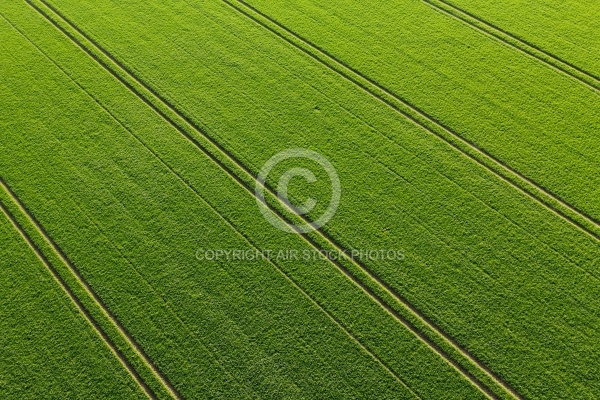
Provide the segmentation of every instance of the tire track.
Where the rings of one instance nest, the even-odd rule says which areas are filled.
[[[275,263],[270,259],[266,261],[287,281],[324,314],[353,341],[357,345],[383,368],[388,373],[392,376],[416,398],[421,399],[423,398],[415,393],[407,384],[391,367],[364,344],[337,318],[326,309],[320,302],[301,287],[294,279]],[[216,214],[237,234],[248,244],[255,250],[260,252],[261,249],[245,234],[238,229],[233,223],[220,212],[195,188],[185,178],[169,165],[152,149],[136,136],[130,132],[142,146],[146,148],[157,160],[183,183],[190,191]]]
[[[421,399],[422,397],[415,393],[391,367],[364,344],[337,318],[324,308],[324,306],[302,288],[299,284],[272,261],[268,261],[294,288],[298,290],[308,299],[354,342],[363,351],[367,354],[387,372],[393,377],[416,398]],[[228,219],[223,215],[207,200],[182,176],[163,160],[160,156],[129,129],[113,114],[108,110],[94,97],[90,94],[82,87],[78,85],[81,90],[85,92],[107,113],[158,161],[174,175],[204,203],[244,240],[256,250],[261,250],[249,237],[244,234]],[[131,262],[121,252],[121,254],[128,262],[131,266]],[[57,66],[65,75],[69,76],[63,69]],[[179,320],[182,324],[184,322]]]
[[[127,255],[126,256],[121,247],[116,244],[109,238],[107,233],[99,224],[99,223],[88,215],[88,219],[94,227],[111,246],[127,264],[138,276],[141,281],[149,287],[152,292],[152,294],[161,299],[164,307],[172,314],[174,319],[181,325],[186,332],[188,336],[193,338],[212,358],[217,365],[240,387],[244,389],[244,385],[232,374],[227,369],[221,362],[211,349],[206,346],[189,327],[183,320],[181,317],[163,297],[145,278],[136,266]],[[247,390],[251,392],[252,398],[258,399],[260,397],[250,389]],[[81,204],[76,203],[77,208],[81,213],[85,214],[85,212],[80,205]],[[114,118],[114,117],[107,109],[107,113]],[[115,120],[120,124],[121,121]],[[137,139],[133,134],[131,135]]]
[[[201,151],[224,170],[224,171],[255,198],[254,187],[232,170],[240,170],[252,184],[256,184],[256,179],[253,173],[210,136],[205,133],[206,128],[201,128],[162,97],[75,25],[45,0],[40,0],[55,17],[49,16],[29,0],[25,1],[80,48],[159,115],[168,122]],[[338,261],[331,261],[334,265],[377,303],[397,319],[403,325],[485,395],[490,398],[499,398],[467,368],[452,358],[447,349],[465,359],[467,364],[477,368],[506,394],[513,398],[521,397],[484,365],[463,349],[451,338],[438,328],[411,304],[365,267],[347,257],[346,262],[353,264],[353,268],[348,268]],[[326,243],[326,248],[334,248],[345,254],[343,248],[323,232],[317,232],[320,239]],[[317,250],[324,250],[323,245],[308,235],[301,234],[305,241]],[[265,204],[288,225],[294,223],[280,211],[269,204]],[[429,334],[437,338],[432,339],[415,327],[415,320],[427,330]],[[388,297],[401,306],[402,312],[389,305]],[[282,204],[286,211],[295,213],[287,204]],[[61,24],[65,24],[76,33],[67,31]],[[268,192],[278,199],[273,190],[267,187]],[[87,47],[75,35],[88,43]],[[366,284],[363,279],[374,281]],[[305,219],[304,223],[311,223]],[[101,56],[107,59],[102,61]],[[213,153],[219,154],[221,158]]]
[[[153,400],[158,398],[114,343],[108,335],[66,283],[57,271],[39,248],[33,241],[4,204],[0,200],[0,210],[31,249],[46,268],[55,281],[87,321],[102,341],[115,357],[127,371],[147,397]],[[2,178],[0,178],[0,185],[8,195],[24,214],[29,221],[35,226],[35,224],[25,212],[20,203],[14,196]]]
[[[480,165],[517,190],[541,205],[551,212],[596,240],[600,242],[600,222],[582,212],[531,179],[525,176],[488,152],[452,130],[441,122],[348,65],[331,55],[327,51],[308,41],[242,0],[221,0],[236,11],[268,30],[278,37],[333,71],[362,90],[412,122],[445,142],[450,146]]]
[[[300,285],[275,264],[271,260],[267,261],[289,282],[307,298],[352,340],[356,344],[382,367],[385,371],[391,375],[416,398],[420,399],[422,398],[411,389],[398,374],[394,372],[387,364],[365,345],[352,333],[346,327],[343,323],[331,314],[314,298],[299,286]],[[225,217],[178,173],[171,167],[153,150],[147,145],[92,96],[88,93],[92,99],[110,115],[121,127],[127,131],[155,158],[174,175],[204,203],[223,220],[231,228],[242,238],[256,250],[261,250],[254,243]],[[80,89],[87,93],[85,89],[78,85]],[[59,67],[64,74],[67,73]]]
[[[546,51],[542,48],[519,37],[483,19],[444,0],[422,0],[435,9],[470,26],[479,31],[537,60],[542,62],[551,68],[560,72],[578,81],[598,93],[600,90],[600,79],[592,74],[577,66],[565,60]]]
[[[154,376],[164,387],[171,397],[175,399],[181,399],[181,397],[170,383],[158,369],[132,337],[125,329],[83,278],[76,267],[71,263],[51,237],[48,235],[39,223],[4,180],[0,176],[0,185],[37,232],[50,247],[61,262],[67,267],[69,271],[107,320],[109,320],[129,346],[144,363]],[[33,246],[37,254],[39,254],[61,284],[63,290],[68,291],[69,296],[77,303],[88,320],[94,324],[95,328],[107,338],[107,343],[112,343],[101,328],[95,321],[91,315],[56,271],[49,263],[46,258],[35,244],[28,239],[28,243]],[[148,387],[146,383],[142,381],[138,374],[120,352],[118,352],[120,360],[122,358],[133,371],[144,386],[151,394],[151,398],[157,398]],[[23,230],[23,234],[28,238],[27,234]]]
[[[401,377],[390,368],[387,363],[378,356],[365,345],[337,318],[332,314],[315,298],[307,292],[290,276],[282,269],[271,260],[266,261],[287,281],[322,312],[356,344],[382,367],[385,371],[391,375],[416,398],[421,399],[404,381]],[[243,233],[227,218],[221,213],[187,180],[171,166],[164,161],[160,155],[156,152],[129,129],[109,111],[103,107],[110,116],[124,129],[160,163],[164,167],[172,174],[198,198],[216,214],[240,237],[255,250],[260,251],[260,249],[248,236]],[[133,267],[132,262],[119,250],[118,250],[123,258]],[[232,378],[242,385],[233,375]],[[185,325],[182,320],[178,318],[179,322]],[[217,361],[222,366],[225,371],[227,369]]]
[[[0,176],[0,184],[31,223],[36,229],[38,233],[47,242],[58,257],[69,270],[79,283],[102,311],[128,343],[128,344],[144,362],[144,363],[164,387],[172,398],[178,399],[182,399],[174,387],[150,359],[117,319],[104,304],[81,275],[78,270],[70,261],[58,246],[45,231],[39,223]],[[22,36],[52,62],[53,62],[62,73],[68,76],[64,70],[50,59],[47,54],[34,43],[0,13],[0,16],[8,23]],[[81,89],[85,91],[82,87],[78,85]]]

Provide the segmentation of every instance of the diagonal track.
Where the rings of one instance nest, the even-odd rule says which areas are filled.
[[[50,247],[61,262],[66,265],[69,271],[75,278],[77,282],[85,291],[95,304],[96,308],[101,310],[105,317],[111,322],[128,345],[132,349],[163,387],[171,398],[180,399],[181,397],[174,387],[135,341],[118,320],[103,303],[82,276],[76,267],[72,264],[52,238],[48,235],[44,229],[3,179],[0,176],[0,185],[18,207],[21,213],[25,215],[28,221],[33,225],[37,232]],[[35,44],[28,39],[22,32],[1,14],[0,14],[16,31],[47,57],[47,54]],[[66,72],[58,66],[57,67],[64,73]]]
[[[231,221],[222,214],[195,188],[179,173],[163,160],[161,156],[150,147],[138,136],[121,121],[97,99],[78,83],[75,81],[73,82],[83,91],[116,122],[125,130],[172,174],[191,191],[229,226],[233,230],[242,238],[256,250],[260,251],[259,247],[246,235],[241,232]],[[379,357],[365,345],[337,318],[324,308],[322,304],[307,292],[293,279],[277,265],[271,260],[267,260],[280,274],[307,298],[335,324],[347,334],[359,347],[379,364],[385,371],[391,375],[416,398],[421,398],[405,383],[403,379],[388,366],[386,362]],[[46,57],[56,65],[62,72],[70,78],[67,72],[55,63],[48,55],[44,53]],[[131,265],[131,261],[120,251],[122,257]],[[16,202],[18,200],[13,192]],[[237,380],[233,375],[232,379]],[[7,190],[11,192],[7,185]],[[183,324],[182,320],[177,320]]]
[[[548,52],[536,45],[528,42],[505,30],[483,19],[444,0],[422,0],[435,9],[470,26],[483,33],[521,52],[574,79],[585,85],[596,92],[600,92],[600,79],[579,67]]]
[[[73,265],[60,248],[48,234],[19,198],[0,176],[0,185],[16,205],[20,211],[33,226],[37,232],[52,250],[61,263],[66,266],[79,285],[93,302],[95,307],[101,311],[103,315],[113,326],[118,332],[121,337],[141,360],[172,398],[177,399],[182,398],[177,391],[169,381],[146,354],[124,327],[97,295],[80,273],[78,269]]]
[[[223,169],[237,182],[254,196],[252,185],[256,183],[254,175],[243,165],[224,149],[201,128],[149,87],[109,53],[84,33],[44,0],[39,0],[45,5],[46,11],[41,10],[40,7],[27,0],[30,5],[85,52],[142,100]],[[493,398],[498,397],[481,382],[482,378],[490,385],[513,398],[521,397],[484,365],[463,349],[451,338],[439,329],[418,310],[365,267],[348,258],[345,262],[337,261],[331,262],[349,278],[406,327],[487,396]],[[318,231],[316,239],[308,235],[301,235],[307,242],[318,250],[324,248],[335,248],[344,253],[342,247],[324,233]],[[292,222],[279,210],[274,210],[279,217],[288,223]],[[282,204],[283,208],[293,213],[286,204]],[[277,199],[271,188],[266,189]],[[460,358],[460,362],[455,361],[452,357]]]
[[[242,0],[221,0],[233,9],[271,32],[278,37],[344,78],[362,90],[412,122],[440,139],[489,171],[512,187],[538,203],[551,212],[596,240],[600,242],[600,222],[574,207],[559,197],[494,156],[474,143],[466,139],[436,119],[350,66],[334,57],[325,50],[310,42],[252,6]]]
[[[358,346],[382,367],[386,372],[392,376],[416,398],[422,399],[406,383],[403,378],[399,375],[382,359],[378,356],[366,345],[361,342],[356,335],[352,333],[348,327],[339,319],[327,310],[319,301],[300,286],[298,282],[294,279],[273,261],[269,259],[267,262],[287,281],[322,312]],[[261,249],[229,219],[220,212],[187,180],[179,173],[162,159],[159,154],[152,149],[123,124],[111,114],[112,117],[125,129],[163,165],[170,172],[177,177],[179,181],[185,185],[198,198],[206,205],[248,244],[255,250],[260,252]]]
[[[64,74],[68,77],[114,120],[151,154],[155,158],[174,175],[204,203],[214,212],[230,227],[242,238],[256,250],[260,250],[254,242],[237,228],[230,220],[223,215],[188,182],[181,174],[176,171],[162,159],[158,153],[157,153],[144,142],[97,99],[77,82],[72,79],[66,71],[53,60],[40,48],[34,42],[29,42],[41,52]],[[368,346],[364,344],[337,318],[328,311],[325,308],[319,301],[307,292],[289,275],[271,260],[267,261],[296,289],[306,297],[355,343],[361,350],[367,354],[389,374],[395,378],[414,398],[420,399],[422,398],[407,385],[403,378],[394,371],[385,361],[375,354]],[[13,199],[18,205],[24,209],[30,222],[38,226],[32,215],[26,210],[14,192],[6,185],[6,189]],[[14,28],[29,41],[29,40],[18,28],[13,25]],[[131,262],[127,257],[121,253],[121,254],[131,266]],[[66,259],[66,263],[71,264],[67,257],[62,255]],[[232,376],[232,379],[239,383],[236,378]],[[63,253],[59,250],[59,256]],[[0,178],[0,183],[2,183],[2,178]],[[178,319],[182,324],[182,320]]]
[[[47,258],[4,204],[0,200],[0,210],[31,249],[46,268],[56,282],[82,315],[87,321],[106,346],[120,363],[127,371],[147,397],[154,400],[158,398],[131,364],[88,310],[63,279]],[[8,187],[4,181],[0,178],[0,186],[19,208],[21,212],[25,213],[26,218],[35,226],[35,223],[26,212],[17,198],[13,197],[12,191]]]

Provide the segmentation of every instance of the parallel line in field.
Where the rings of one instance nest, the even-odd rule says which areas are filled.
[[[130,133],[133,137],[156,156],[152,150],[150,149],[127,127],[97,99],[92,95],[74,79],[38,46],[34,43],[15,26],[8,20],[6,21],[14,27],[22,36],[34,46],[65,75],[84,92],[101,108],[124,129]],[[128,258],[117,248],[122,257],[135,269]],[[187,328],[185,324],[173,310],[171,310],[181,324]],[[172,391],[176,394],[176,398],[182,398],[179,394],[178,395],[173,387]],[[95,226],[99,229],[96,223],[92,222]],[[29,4],[35,9],[35,5]],[[7,18],[0,14],[5,20]],[[229,372],[223,367],[227,374]],[[173,386],[166,380],[167,384]],[[236,380],[234,376],[231,377]],[[161,162],[163,161],[159,158]]]
[[[121,352],[83,304],[71,289],[39,248],[33,241],[0,199],[0,209],[5,216],[11,223],[14,228],[31,249],[46,268],[55,281],[71,301],[93,329],[101,340],[131,376],[147,397],[154,400],[156,396],[123,354]],[[23,208],[19,200],[13,195],[12,191],[0,176],[0,185],[29,221],[35,226],[35,223]]]
[[[256,179],[250,170],[187,117],[131,72],[109,53],[54,8],[43,0],[39,0],[52,12],[112,63],[113,67],[101,59],[58,23],[34,5],[32,6],[79,47],[159,115],[173,126],[187,139],[219,166],[255,198],[255,193],[251,186],[236,174],[219,158],[199,142],[194,136],[188,132],[189,128],[200,135],[211,146],[226,159],[248,176],[256,184]],[[338,268],[377,303],[391,314],[418,338],[489,398],[497,397],[476,377],[459,363],[454,360],[447,352],[421,332],[409,321],[339,262],[331,262]],[[438,335],[447,344],[480,369],[501,387],[507,385],[502,383],[482,364],[467,353],[452,339],[433,325],[423,314],[398,295],[371,272],[354,261],[350,260],[365,274],[369,277],[418,319]],[[183,127],[151,101],[157,101],[178,119],[183,122]],[[344,249],[321,232],[317,233],[331,246],[340,250]],[[306,235],[301,235],[311,246],[318,250],[322,250],[321,246],[311,238]],[[287,218],[267,204],[276,215],[287,223],[291,223]],[[131,79],[142,88],[141,93],[126,79]],[[295,212],[288,204],[282,204],[288,211]],[[267,188],[271,195],[278,199],[271,188]],[[510,391],[512,397],[520,397]],[[125,74],[126,78],[120,75],[119,72]],[[305,219],[306,224],[311,222]]]
[[[183,327],[189,337],[193,338],[212,358],[219,367],[234,381],[241,387],[245,386],[221,363],[221,362],[211,349],[206,344],[199,340],[197,336],[183,320],[179,314],[174,310],[170,303],[164,300],[162,296],[147,280],[128,256],[124,254],[122,248],[112,241],[107,235],[97,221],[88,216],[90,221],[94,226],[119,254],[127,264],[139,277],[142,282],[147,285],[155,296],[160,299],[167,310],[171,313],[173,318]],[[121,125],[126,129],[119,120],[117,120],[107,109],[107,113]],[[258,398],[257,393],[252,393],[257,400]],[[82,213],[83,211],[79,205],[77,205],[78,208]],[[249,391],[253,390],[250,388],[246,387]],[[95,101],[97,100],[90,95]],[[99,102],[97,103],[104,108]],[[136,139],[135,135],[131,134]]]
[[[372,358],[388,373],[392,376],[416,398],[420,399],[422,398],[411,389],[397,373],[393,371],[391,367],[364,344],[338,319],[325,309],[323,305],[302,288],[299,284],[271,260],[267,260],[279,273],[307,298],[337,326],[354,342],[365,352]],[[260,250],[258,246],[254,243],[244,234],[197,191],[186,179],[168,164],[152,149],[128,128],[113,114],[108,110],[96,99],[82,87],[77,85],[86,93],[101,107],[124,129],[141,145],[145,148],[166,168],[174,175],[203,202],[232,228],[235,232],[255,249]],[[156,108],[133,89],[128,87],[134,94],[160,116],[168,122],[185,137],[190,141],[193,141],[180,127],[160,110]],[[218,165],[235,181],[246,189],[252,192],[250,188],[236,176],[225,166]],[[214,162],[220,163],[219,159],[213,159],[211,153],[206,150],[200,145],[194,143],[196,147],[201,149]],[[68,76],[65,71],[61,67],[61,71]],[[121,255],[130,263],[122,253]]]
[[[597,77],[581,68],[559,57],[554,55],[538,46],[523,39],[483,19],[444,0],[423,0],[423,1],[442,13],[454,18],[499,41],[543,63],[552,68],[573,78],[587,86],[596,92],[600,90],[600,78]]]
[[[0,177],[0,183],[13,199],[39,233],[50,246],[62,262],[67,266],[69,270],[96,305],[117,330],[130,347],[142,361],[173,399],[180,399],[181,397],[173,386],[141,348],[104,303],[100,299],[60,248],[48,234],[11,189]],[[59,66],[38,46],[34,43],[20,30],[0,13],[0,16],[8,23],[26,40],[31,44],[65,74],[67,73]]]
[[[589,271],[593,269],[592,265],[589,270],[583,267],[570,257],[551,245],[544,242],[536,235],[530,232],[523,226],[490,206],[490,210],[501,218],[517,228],[523,231],[534,241],[538,243],[543,248],[552,252],[575,268],[597,281],[600,281],[600,277]],[[406,178],[389,166],[372,156],[373,160],[397,179],[409,185],[422,194],[426,194],[422,190],[417,187],[414,183]],[[435,230],[426,223],[411,215],[406,214],[420,226],[427,230],[430,234],[444,244],[447,249],[454,250],[452,246],[436,234]],[[474,261],[467,261],[475,268],[484,273],[487,273]],[[484,201],[475,196],[476,201],[485,206],[488,206]],[[462,189],[466,189],[461,185],[457,184],[456,182],[451,181]],[[511,253],[510,258],[517,260]],[[436,202],[436,204],[443,206],[441,202]],[[453,213],[451,216],[456,217]],[[467,258],[466,254],[462,254]]]
[[[288,281],[307,298],[337,326],[366,353],[372,358],[388,373],[398,380],[402,386],[406,388],[412,394],[418,399],[422,398],[412,390],[397,373],[396,373],[379,357],[365,345],[352,333],[346,328],[344,324],[331,314],[314,298],[309,294],[292,278],[270,260],[267,261]],[[174,175],[203,202],[232,228],[241,237],[255,249],[260,249],[230,221],[223,215],[210,203],[176,171],[164,161],[161,157],[120,121],[108,110],[103,106],[83,88],[77,85],[84,91],[116,121],[121,127],[127,131],[165,167]],[[172,124],[177,130],[178,127]],[[60,70],[66,74],[64,70]],[[161,115],[165,119],[166,117]]]
[[[336,58],[320,47],[312,43],[242,0],[222,0],[235,10],[338,74],[401,114],[417,125],[438,137],[455,149],[479,164],[515,189],[524,194],[551,212],[596,240],[600,240],[599,225],[594,219],[571,205],[495,157],[466,139],[423,111],[348,65]],[[456,348],[468,359],[513,397],[523,398],[518,392],[481,362],[465,350],[452,338],[439,328],[407,300],[397,293],[394,289],[364,266],[358,266],[390,294],[408,307],[433,330],[442,336]],[[340,248],[335,241],[326,236],[327,240]],[[234,1],[246,9],[233,4]],[[293,37],[287,37],[281,30]],[[357,265],[354,259],[349,261]],[[269,22],[276,27],[270,26]],[[456,139],[458,143],[450,138]],[[318,56],[323,56],[325,60]]]
[[[438,120],[352,67],[334,57],[325,50],[307,40],[262,12],[241,0],[221,0],[235,10],[271,32],[294,47],[352,83],[357,87],[400,114],[418,126],[442,140],[450,146],[489,171],[505,182],[565,221],[574,226],[594,239],[600,242],[600,223],[593,218],[568,203],[542,186],[454,131]]]
[[[384,370],[394,377],[408,390],[417,398],[422,398],[410,388],[399,375],[394,372],[387,364],[364,344],[340,321],[335,316],[325,309],[318,300],[305,291],[298,283],[271,260],[266,261],[273,266],[279,273],[307,298],[352,340],[364,351],[379,364],[383,367]],[[164,167],[182,183],[198,198],[212,210],[216,214],[245,241],[249,244],[256,250],[261,250],[249,237],[242,232],[227,218],[220,212],[187,180],[164,160],[161,156],[128,128],[112,113],[102,106],[108,114],[159,162]],[[124,254],[120,253],[123,258],[131,265],[133,264]],[[238,380],[223,367],[232,378],[237,381]],[[177,316],[178,321],[185,325],[181,319]],[[177,127],[171,124],[176,129]],[[241,386],[242,384],[238,381]]]
[[[452,338],[440,329],[419,310],[384,281],[366,267],[360,264],[353,259],[346,257],[347,261],[353,264],[379,285],[389,295],[399,302],[430,329],[440,336],[466,359],[481,370],[508,394],[516,399],[522,397],[504,381],[496,375],[486,366],[465,350]],[[334,264],[377,302],[406,326],[410,330],[463,375],[485,394],[489,397],[496,398],[495,394],[486,387],[480,380],[458,363],[433,341],[412,325],[410,321],[400,314],[376,293],[369,288],[358,278],[337,261],[329,260]],[[306,53],[304,50],[252,16],[239,9],[227,0],[222,0],[229,6],[248,17],[262,26]],[[337,249],[342,250],[342,254],[346,255],[344,248],[331,237],[322,231],[317,232],[328,244]],[[314,247],[318,249],[320,245],[307,236],[298,232]],[[276,193],[270,187],[264,186],[272,195],[281,202]],[[312,222],[304,216],[298,216],[308,225]],[[293,213],[295,213],[293,206],[286,203],[284,205]],[[276,213],[283,221],[290,223],[287,219]],[[251,8],[252,7],[241,1],[237,1]],[[307,52],[312,58],[315,56]],[[261,12],[256,10],[257,14]],[[282,26],[284,30],[288,29]]]
[[[208,205],[212,210],[218,213],[221,218],[229,222],[209,203],[179,174],[172,168],[152,149],[147,145],[141,139],[94,96],[77,82],[70,75],[47,56],[62,72],[84,92],[105,112],[126,131],[155,158],[165,167],[189,188],[193,191],[195,195]],[[242,387],[245,387],[219,360],[217,356],[203,343],[192,333],[187,325],[175,311],[171,307],[168,303],[165,304],[176,320],[181,324],[191,337],[193,336],[204,349],[211,354],[216,363],[222,368],[224,372],[228,375]],[[140,275],[140,278],[146,282],[145,278],[140,274],[131,260],[124,254],[120,248],[113,243],[113,245],[119,253],[128,264],[132,268]],[[108,239],[102,229],[93,219],[91,223]],[[236,232],[243,236],[237,229]],[[153,287],[149,285],[152,289],[154,291]]]
[[[271,260],[266,260],[286,280],[320,310],[354,342],[383,368],[388,373],[398,380],[400,384],[408,390],[417,398],[422,398],[412,390],[401,377],[389,367],[385,361],[384,361],[359,340],[341,321],[332,314],[315,298],[307,292],[288,274]],[[144,147],[167,169],[205,204],[245,241],[256,250],[260,252],[260,249],[255,243],[220,212],[187,180],[179,173],[162,159],[158,153],[140,139],[128,129],[126,130]],[[225,171],[228,175],[241,184],[229,171]],[[174,124],[170,125],[179,130]]]
[[[130,347],[163,386],[172,398],[177,399],[183,399],[169,381],[158,368],[119,321],[93,290],[78,270],[40,224],[19,198],[6,183],[0,177],[0,184],[9,195],[27,219],[34,227],[39,235],[43,238],[55,254],[68,269],[72,275],[101,312],[112,324]]]

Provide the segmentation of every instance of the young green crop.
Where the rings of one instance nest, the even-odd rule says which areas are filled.
[[[600,195],[600,148],[596,133],[600,127],[600,100],[599,93],[548,65],[474,29],[470,26],[435,9],[423,1],[399,0],[384,3],[375,1],[357,3],[349,0],[342,0],[324,3],[312,0],[284,1],[251,0],[247,2],[294,32],[397,95],[477,146],[591,217],[600,222],[600,205],[596,200]]]
[[[94,398],[113,399],[146,399],[143,393],[68,298],[43,264],[9,221],[4,211],[0,210],[0,241],[2,249],[0,260],[0,322],[2,355],[0,359],[0,398],[34,399]]]
[[[479,398],[483,395],[441,358],[327,261],[301,262],[199,262],[195,257],[199,248],[275,248],[309,248],[304,239],[274,231],[260,215],[254,200],[227,174],[50,25],[23,4],[9,6],[5,15],[64,70],[60,69],[4,22],[2,46],[10,56],[1,61],[6,84],[2,93],[10,124],[1,142],[0,170],[8,183],[116,317],[185,398],[289,397],[300,398],[412,398],[416,395],[431,398]]]
[[[472,14],[499,28],[504,30],[523,40],[536,46],[563,60],[572,64],[600,80],[600,2],[596,0],[582,2],[574,1],[567,2],[556,0],[547,0],[543,2],[526,2],[500,1],[490,2],[479,0],[449,0],[448,3]]]
[[[87,6],[68,0],[52,1],[81,28],[211,136],[255,174],[272,155],[288,147],[309,147],[325,155],[339,171],[343,190],[341,208],[324,230],[344,248],[404,248],[408,261],[364,263],[461,344],[526,397],[559,397],[567,393],[598,394],[600,387],[587,377],[598,361],[598,278],[592,262],[599,257],[599,243],[423,130],[416,127],[390,109],[231,8],[221,3],[185,3],[131,2],[120,6],[103,0]],[[381,26],[381,33],[401,27],[405,40],[401,49],[371,45],[379,34],[359,35],[357,15],[370,15],[362,8],[375,6],[344,2],[343,12],[360,9],[347,18],[354,23],[325,24],[312,25],[302,14],[281,20],[296,28],[309,26],[322,44],[360,59],[367,45],[379,55],[405,61],[400,69],[368,62],[357,65],[363,73],[381,72],[391,82],[407,76],[402,88],[439,112],[442,120],[491,143],[512,159],[517,156],[521,172],[535,169],[554,183],[571,186],[570,194],[593,209],[597,165],[589,126],[596,126],[595,95],[578,84],[454,22],[447,21],[427,7],[411,3],[400,13],[406,24],[390,18],[388,6],[378,8],[388,25]],[[424,51],[430,43],[443,44],[453,40],[478,49],[488,60],[475,61],[472,50],[456,58],[449,52]],[[572,180],[566,168],[555,174],[565,160],[575,165],[588,156],[589,164]],[[587,145],[564,135],[564,122],[556,122],[557,114],[567,119]],[[443,24],[435,29],[436,40],[427,41],[413,30],[434,23]],[[191,160],[180,170],[190,182],[202,182]],[[409,57],[434,57],[435,70],[423,69]],[[236,219],[261,220],[260,214],[247,215],[223,202]],[[284,4],[272,3],[266,8],[280,16],[292,11]],[[581,158],[565,146],[559,150],[554,142],[567,142],[580,147]],[[504,123],[512,137],[492,133]],[[519,103],[533,98],[538,106],[524,107]],[[551,103],[559,112],[551,115],[543,102]],[[317,187],[312,195],[321,198],[329,194]],[[507,64],[521,75],[505,76]],[[533,146],[527,150],[521,146],[525,139]],[[560,102],[550,94],[560,89]],[[498,111],[498,103],[506,105],[505,114]]]
[[[597,362],[598,284],[593,262],[598,256],[598,244],[424,131],[415,128],[392,111],[226,6],[202,3],[200,14],[182,4],[132,3],[121,5],[106,2],[84,5],[62,0],[55,2],[138,75],[198,123],[253,172],[278,151],[291,146],[311,147],[327,156],[340,172],[344,192],[340,210],[325,230],[345,248],[403,247],[407,256],[407,263],[366,263],[382,278],[527,397],[560,397],[566,393],[593,396],[600,390],[591,376]],[[45,193],[52,193],[60,206],[45,204],[31,182],[26,181],[9,157],[6,168],[38,213],[54,212],[44,220],[84,266],[89,264],[90,250],[58,224],[67,206],[83,208],[126,255],[162,282],[172,279],[163,266],[202,281],[183,260],[200,240],[195,240],[200,230],[212,246],[228,243],[211,229],[215,215],[199,220],[184,218],[181,210],[193,201],[165,195],[160,189],[178,187],[140,158],[133,141],[123,142],[112,158],[101,158],[107,143],[118,144],[116,133],[87,152],[81,137],[64,134],[66,152],[46,161],[59,164],[68,158],[73,170],[86,172],[85,179],[65,183],[59,174],[50,185],[48,177],[37,176]],[[164,121],[143,129],[148,123],[136,106],[126,110],[132,96],[103,88],[93,75],[92,60],[81,61],[74,48],[62,55],[54,41],[49,51],[101,99],[129,116],[123,120],[143,133],[143,139],[205,197],[242,232],[264,246],[287,243],[265,223],[246,193],[226,184],[228,178],[173,130],[162,127]],[[322,268],[287,264],[290,271],[304,278],[302,285],[328,298],[332,309],[360,322],[360,339],[382,347],[395,334],[374,324],[371,317],[360,318],[363,309],[343,308],[339,296],[353,298],[346,289],[330,293],[341,284],[324,284],[312,273]],[[412,386],[442,394],[443,380],[422,382],[419,372],[407,373]],[[119,284],[105,276],[95,284],[105,291],[131,290],[135,280]],[[250,321],[233,294],[226,308],[247,327]],[[38,143],[39,149],[29,156],[28,174],[45,170],[32,161],[54,147]],[[407,368],[401,352],[393,353],[377,352],[397,369]],[[235,371],[264,389],[248,372],[260,357],[249,360]],[[102,263],[111,252],[98,251],[98,265],[87,272],[102,271]],[[318,186],[314,192],[302,187],[295,196],[328,194]],[[82,229],[84,219],[73,218],[62,224]],[[46,35],[30,28],[27,33],[44,44]],[[122,299],[113,303],[124,314],[135,314],[122,304]],[[481,110],[478,120],[498,117],[488,110]],[[12,145],[12,155],[24,155],[19,145]],[[26,17],[18,24],[39,28]],[[190,301],[185,296],[176,298],[178,307]],[[463,36],[480,44],[474,31]],[[235,350],[226,346],[221,351],[225,358]],[[98,123],[89,121],[90,132],[95,134]],[[147,341],[146,346],[154,349],[159,341]],[[502,51],[502,58],[521,63]],[[229,286],[224,284],[215,296],[219,297]],[[210,343],[222,343],[218,332]],[[570,81],[565,92],[575,93]],[[80,122],[78,115],[69,115],[73,122]],[[313,30],[325,37],[325,28]],[[323,270],[336,271],[325,262]],[[422,356],[407,361],[417,364]]]

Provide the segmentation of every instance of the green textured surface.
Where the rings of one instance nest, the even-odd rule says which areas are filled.
[[[1,174],[138,343],[184,397],[393,398],[415,395],[425,398],[466,398],[483,396],[467,380],[329,262],[200,262],[194,258],[198,248],[312,249],[302,238],[278,232],[263,219],[251,194],[235,182],[243,173],[234,164],[232,177],[77,46],[81,35],[63,21],[57,24],[74,37],[70,39],[24,2],[3,5],[2,14],[28,38],[3,22],[1,49],[11,56],[1,59],[3,110],[7,110],[0,159]],[[222,1],[97,1],[53,0],[49,2],[132,74],[116,73],[146,85],[165,102],[202,129],[211,140],[254,175],[271,156],[289,147],[306,147],[321,153],[334,164],[342,183],[342,202],[333,220],[323,228],[325,235],[343,249],[402,249],[405,261],[366,261],[362,264],[492,373],[525,398],[596,398],[600,393],[597,377],[600,360],[599,240],[588,235],[335,72]],[[600,102],[596,91],[418,1],[371,2],[253,1],[249,3],[368,78],[384,86],[500,160],[594,218],[600,215],[598,198]],[[327,198],[330,189],[323,174],[316,185],[292,184],[291,199]],[[102,62],[108,59],[84,39],[80,43]],[[480,367],[472,364],[464,368],[490,385]],[[309,218],[317,217],[327,203],[319,202]],[[379,285],[361,276],[367,287]],[[450,353],[464,367],[460,354]],[[436,345],[453,347],[438,338]]]
[[[0,262],[0,329],[2,333],[0,340],[1,355],[0,360],[0,397],[7,399],[40,399],[89,398],[140,399],[145,397],[141,391],[62,290],[44,265],[10,223],[5,214],[0,212],[0,242],[3,246]]]

